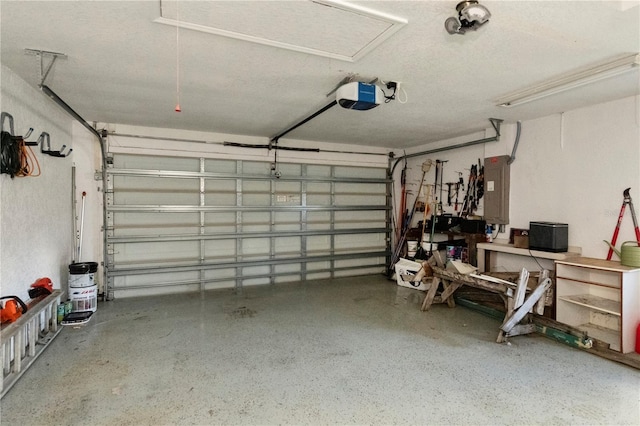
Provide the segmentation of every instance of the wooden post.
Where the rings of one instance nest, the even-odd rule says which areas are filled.
[[[501,330],[508,333],[517,323],[525,317],[534,305],[542,297],[544,293],[551,285],[551,281],[548,277],[540,284],[536,288],[519,308],[510,316],[505,317],[505,321],[501,327]]]

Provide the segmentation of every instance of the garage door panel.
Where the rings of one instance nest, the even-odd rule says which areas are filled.
[[[333,225],[332,219],[332,212],[328,212],[324,211],[318,212],[313,211],[307,213],[307,221],[306,225],[308,230],[316,230],[314,231],[324,230],[328,231],[332,229]]]
[[[346,178],[350,179],[354,178],[375,179],[386,179],[386,175],[387,173],[386,169],[380,168],[351,167],[346,166],[335,166],[333,176],[337,178]]]
[[[167,263],[176,264],[188,262],[192,262],[194,258],[198,257],[200,250],[199,243],[194,241],[182,241],[174,242],[158,242],[148,243],[122,244],[114,254],[115,261],[124,265],[138,265],[142,266],[153,265],[163,265]]]
[[[259,211],[257,212],[244,212],[240,214],[241,221],[237,224],[237,228],[243,232],[249,233],[254,232],[269,232],[271,225],[271,214],[267,211]]]
[[[373,228],[379,226],[381,222],[385,221],[386,211],[353,211],[349,212],[335,212],[335,229],[352,229]]]
[[[237,161],[232,160],[208,159],[204,159],[204,171],[208,173],[233,174],[235,174],[237,166]]]
[[[210,240],[204,241],[204,258],[208,260],[213,260],[218,259],[227,261],[232,260],[236,257],[236,238],[232,239],[220,239]]]
[[[134,155],[115,153],[112,168],[108,169],[107,227],[107,291],[117,295],[159,294],[180,289],[187,291],[266,284],[362,273],[374,269],[381,273],[385,269],[390,250],[388,246],[390,207],[387,203],[390,186],[386,169],[378,169],[306,164],[277,164],[282,176],[279,180],[272,175],[272,164],[268,162]]]
[[[134,155],[121,154],[113,156],[113,169],[132,169],[153,170],[160,171],[169,170],[193,172],[198,171],[200,162],[199,158],[159,156],[149,155]]]
[[[276,231],[295,231],[300,230],[301,220],[301,213],[296,211],[292,212],[275,212],[273,215],[274,219],[273,230]]]
[[[271,191],[270,182],[265,180],[249,180],[242,183],[242,197],[243,205],[252,206],[269,206],[271,202]]]
[[[205,270],[203,274],[204,281],[211,282],[217,281],[224,282],[230,282],[231,280],[235,280],[237,271],[236,268],[223,268],[217,269]]]
[[[121,237],[128,236],[147,236],[170,235],[177,234],[181,235],[188,234],[195,234],[199,232],[198,219],[198,213],[157,213],[151,212],[142,214],[138,212],[113,212],[112,219],[114,224],[113,235]]]
[[[204,221],[203,232],[204,234],[217,233],[231,233],[235,232],[237,224],[236,219],[236,212],[208,212],[204,214]]]
[[[221,179],[217,180],[207,179],[205,182],[205,205],[216,206],[235,206],[237,202],[236,191],[236,181],[228,179],[224,180]]]
[[[113,183],[118,186],[119,190],[114,195],[114,203],[117,205],[192,205],[198,202],[200,193],[198,183],[192,180],[180,179],[169,179],[171,178],[160,179],[148,177],[135,177],[129,178],[122,176],[116,176]]]

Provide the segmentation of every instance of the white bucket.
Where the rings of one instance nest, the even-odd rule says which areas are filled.
[[[407,253],[409,257],[413,257],[416,255],[418,246],[418,242],[416,241],[407,241],[407,249],[408,253]]]
[[[422,248],[427,252],[431,252],[439,250],[438,249],[438,243],[434,243],[424,242],[422,244]]]
[[[89,287],[75,288],[69,288],[69,297],[72,303],[72,312],[76,312],[89,311],[95,312],[97,309],[97,285]]]
[[[94,277],[94,273],[87,273],[83,274],[69,274],[68,284],[70,288],[83,288],[95,286]]]

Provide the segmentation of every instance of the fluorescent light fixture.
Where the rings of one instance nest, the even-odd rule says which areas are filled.
[[[625,73],[637,68],[640,64],[640,54],[636,54],[619,57],[614,60],[587,68],[583,70],[565,75],[531,87],[527,89],[509,94],[496,101],[497,106],[506,107],[513,107],[550,96],[579,87],[593,83]]]

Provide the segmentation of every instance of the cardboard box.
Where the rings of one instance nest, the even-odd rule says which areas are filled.
[[[529,248],[529,236],[527,235],[518,235],[514,236],[514,243],[513,243],[515,248],[525,248],[525,249]]]
[[[509,244],[515,244],[515,237],[518,236],[528,236],[529,234],[529,229],[515,228],[510,228]]]

